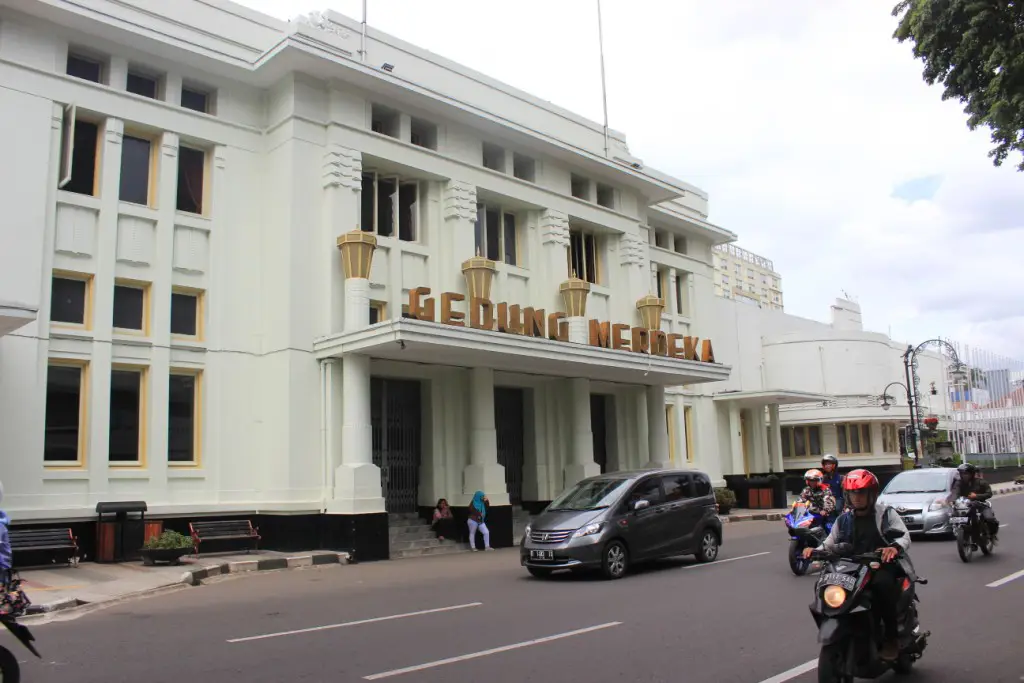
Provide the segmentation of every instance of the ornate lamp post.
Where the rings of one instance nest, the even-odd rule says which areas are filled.
[[[966,368],[959,358],[955,348],[947,341],[940,339],[931,339],[921,343],[916,347],[909,345],[903,355],[906,378],[907,398],[910,406],[911,422],[913,433],[913,444],[916,455],[920,440],[921,429],[920,408],[920,395],[918,391],[920,380],[917,372],[918,364],[916,357],[919,352],[929,345],[935,344],[948,352],[952,363],[950,376],[955,385],[966,378]],[[885,401],[883,398],[883,409]]]

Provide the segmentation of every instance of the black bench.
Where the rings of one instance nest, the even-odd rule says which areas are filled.
[[[251,520],[226,520],[222,521],[190,522],[190,530],[193,541],[194,554],[198,556],[200,548],[200,544],[204,541],[231,541],[238,540],[253,544],[253,549],[257,549],[260,538],[257,528],[253,527]],[[250,552],[247,547],[246,552]]]
[[[59,562],[73,566],[77,566],[79,557],[79,549],[77,541],[70,528],[40,529],[23,529],[13,528],[8,532],[13,556],[29,554],[47,556],[53,564]]]

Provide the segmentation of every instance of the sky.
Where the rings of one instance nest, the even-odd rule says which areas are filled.
[[[737,245],[772,260],[782,278],[786,313],[826,321],[834,299],[845,292],[862,306],[865,327],[914,344],[940,336],[1024,360],[1024,173],[1016,172],[1016,156],[997,169],[986,154],[991,147],[988,130],[969,131],[959,102],[942,100],[942,87],[925,85],[910,45],[894,41],[893,0],[728,0],[602,0],[609,126],[625,133],[631,152],[649,165],[709,192],[711,221],[738,234]],[[602,119],[596,0],[368,0],[368,24],[598,122]],[[282,19],[329,8],[360,19],[362,0],[240,0],[242,4]]]

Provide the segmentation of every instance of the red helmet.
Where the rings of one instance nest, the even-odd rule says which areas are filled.
[[[876,476],[866,469],[855,469],[848,473],[843,480],[843,491],[864,491],[873,489],[877,491],[879,487],[879,482]]]

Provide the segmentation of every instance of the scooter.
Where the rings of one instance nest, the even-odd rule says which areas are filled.
[[[823,516],[810,510],[808,503],[798,500],[784,519],[790,540],[788,553],[789,565],[795,575],[802,576],[808,572],[812,564],[812,560],[803,558],[803,552],[806,547],[817,548],[824,542],[831,530],[832,524]]]
[[[30,601],[21,589],[21,579],[15,578],[9,581],[6,586],[0,586],[2,593],[0,597],[0,622],[23,645],[38,658],[42,658],[32,643],[36,640],[28,627],[17,622],[17,617],[24,613]],[[20,683],[20,666],[14,654],[4,646],[0,646],[0,680],[4,683]]]
[[[871,610],[871,594],[866,588],[875,572],[881,568],[881,554],[877,552],[853,555],[851,544],[841,544],[834,555],[822,550],[812,551],[812,558],[824,560],[825,566],[815,586],[814,600],[809,608],[819,630],[818,640],[821,646],[817,671],[819,683],[853,683],[854,678],[876,679],[891,669],[899,674],[908,674],[927,646],[930,631],[922,631],[918,620],[916,584],[926,585],[928,580],[919,578],[915,582],[904,576],[900,584],[901,595],[897,605],[899,653],[895,661],[880,660],[879,653],[883,632],[881,621]]]

